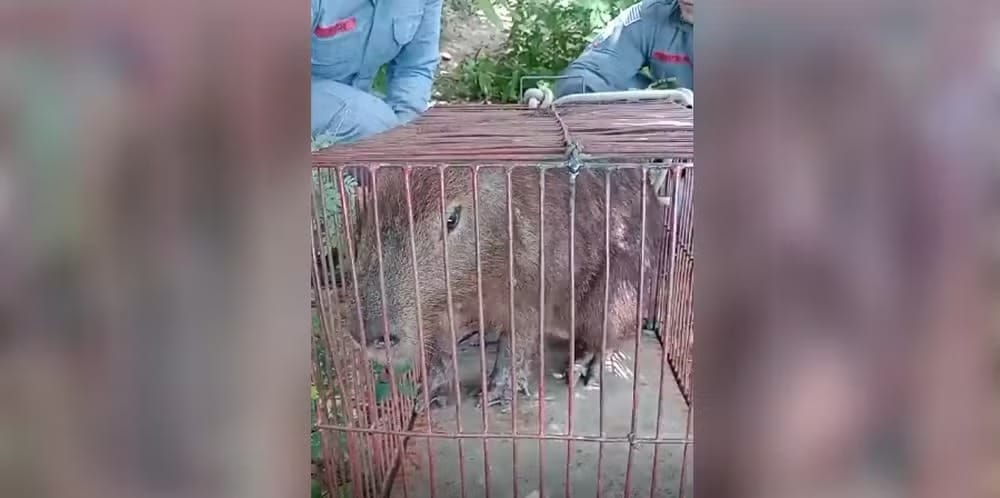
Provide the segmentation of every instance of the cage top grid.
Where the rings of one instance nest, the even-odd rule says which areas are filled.
[[[539,163],[565,160],[573,149],[585,160],[612,161],[617,160],[633,162],[648,159],[693,159],[694,141],[693,110],[667,101],[638,101],[633,102],[577,103],[539,110],[517,105],[447,105],[433,108],[411,123],[354,143],[333,146],[313,153],[312,166],[321,168],[370,164],[396,165],[413,164],[458,164]]]

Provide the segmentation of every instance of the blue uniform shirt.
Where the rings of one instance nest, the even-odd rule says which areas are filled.
[[[311,0],[312,22],[311,54],[312,91],[311,120],[313,135],[327,133],[339,140],[352,140],[373,134],[411,120],[426,110],[430,97],[434,74],[438,64],[442,0]],[[384,100],[370,93],[378,69],[387,63],[387,90]]]
[[[566,94],[626,90],[635,88],[644,89],[655,81],[675,77],[680,87],[693,89],[693,26],[681,19],[679,6],[675,0],[642,0],[621,12],[567,68],[561,75],[569,78],[557,80],[554,93],[558,97]],[[654,80],[639,73],[647,65]]]

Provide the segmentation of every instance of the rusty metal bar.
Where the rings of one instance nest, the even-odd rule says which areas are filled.
[[[513,490],[513,498],[518,498],[517,473],[517,447],[516,443],[518,410],[517,400],[518,388],[516,363],[517,359],[515,313],[515,288],[514,284],[515,274],[513,243],[514,234],[513,229],[512,182],[512,168],[505,168],[506,176],[506,194],[508,249],[508,261],[509,323],[510,367],[511,387],[512,392],[511,409],[512,415],[511,420],[512,434],[515,438],[511,439],[512,446]],[[485,335],[481,333],[480,343],[485,342]],[[500,347],[504,346],[501,342]]]
[[[441,229],[443,248],[443,258],[449,327],[451,339],[451,357],[453,365],[454,392],[457,423],[457,429],[459,433],[463,432],[463,427],[461,411],[461,392],[459,380],[459,372],[457,356],[457,340],[454,323],[453,300],[450,281],[447,220],[448,219],[445,189],[444,167],[439,167],[439,174]],[[461,494],[462,498],[466,496],[464,457],[462,441],[458,439],[458,458]]]
[[[687,458],[689,446],[689,442],[684,442],[683,446],[681,466],[679,478],[679,488],[677,494],[678,498],[683,498],[685,489],[684,482],[686,476],[687,464]],[[689,408],[686,418],[686,437],[690,435],[691,429],[691,423],[693,416],[693,406]]]
[[[369,410],[358,410],[363,425],[370,425],[375,423],[368,420],[369,415],[375,416],[379,415],[379,406],[374,399],[376,386],[371,370],[368,365],[367,348],[362,347],[361,355],[351,355],[350,360],[353,366],[349,368],[342,366],[337,366],[338,355],[332,354],[330,356],[334,366],[340,373],[338,379],[351,372],[356,374],[360,372],[361,377],[356,379],[362,383],[371,382],[371,388],[364,388],[370,398],[368,405]],[[369,458],[368,465],[371,470],[379,470],[384,476],[389,467],[388,454],[393,451],[398,452],[401,448],[401,442],[392,440],[388,437],[378,437],[364,446],[371,448],[377,458],[377,465],[372,463]],[[346,247],[349,254],[348,258],[351,262],[353,275],[356,275],[353,253],[354,244],[351,236],[350,209],[347,205],[348,197],[343,188],[344,175],[342,169],[338,173],[338,187],[341,194],[342,218],[343,216],[345,229],[341,234],[348,240],[340,247]],[[400,417],[399,413],[403,411],[398,396],[392,396],[389,401],[387,409],[390,413],[390,424]],[[347,294],[347,279],[343,277],[343,265],[340,265],[344,293]],[[351,393],[356,390],[343,389],[346,399],[353,399]],[[331,236],[329,228],[324,234],[327,239],[326,246],[331,247],[329,240]],[[355,289],[355,298],[356,306],[360,306],[360,300],[357,296],[357,285],[352,285]],[[320,200],[326,213],[325,198],[321,195]],[[363,319],[358,312],[359,326],[363,328]],[[368,476],[372,481],[370,486],[374,487],[376,476]],[[331,328],[329,324],[325,328],[328,334]],[[339,341],[342,345],[345,337],[340,337]],[[362,343],[366,342],[362,332]],[[404,495],[406,494],[405,481],[404,483]],[[338,323],[340,318],[332,322]],[[390,371],[390,379],[394,372]],[[334,296],[340,296],[338,291]],[[327,315],[325,309],[323,315]],[[338,317],[342,316],[338,311]],[[370,409],[373,413],[369,414]],[[341,346],[341,350],[345,347]]]
[[[540,437],[547,441],[566,441],[613,444],[621,444],[630,443],[635,445],[644,444],[668,444],[681,445],[685,443],[694,444],[694,438],[678,434],[664,436],[659,439],[623,436],[616,436],[602,437],[578,435],[574,436],[548,433],[542,436],[532,433],[511,434],[505,433],[448,433],[434,432],[430,433],[411,431],[401,431],[330,425],[317,426],[322,429],[356,433],[373,433],[398,435],[403,437],[426,438],[496,439],[535,439]]]
[[[663,408],[663,397],[665,381],[665,373],[668,368],[668,352],[669,344],[661,344],[661,359],[659,380],[656,427],[655,434],[658,439],[662,430]],[[654,498],[656,488],[659,453],[660,447],[655,446],[652,465],[650,492],[650,498]],[[675,292],[674,282],[675,265],[671,264],[668,270],[666,294],[669,296]],[[669,172],[673,180],[671,197],[676,199],[676,191],[678,190],[680,169],[671,168]],[[676,258],[677,237],[670,237],[668,258],[671,262]],[[670,211],[670,226],[675,228],[680,213],[676,204],[672,204]],[[663,327],[665,337],[669,337],[669,332],[672,327],[672,315],[669,309]]]
[[[324,455],[323,459],[323,463],[326,467],[329,482],[333,484],[337,482],[335,468],[339,469],[339,465],[333,465],[332,459]],[[326,419],[325,404],[322,402],[325,396],[321,395],[316,407],[317,413],[317,424],[323,424]],[[329,443],[326,437],[326,431],[320,431],[321,444],[321,448],[325,448],[329,447]],[[313,372],[314,384],[320,389],[317,372],[317,362],[313,361]],[[327,318],[322,311],[323,303],[321,300],[320,303],[321,311],[319,315],[321,322],[325,321]],[[324,333],[323,341],[329,341],[328,329],[322,326]],[[340,379],[342,396],[345,391],[342,380]],[[340,452],[332,452],[339,457]],[[323,347],[323,343],[319,343],[318,347]],[[328,351],[333,347],[327,346]],[[329,394],[328,390],[325,394]]]
[[[375,442],[369,441],[363,446],[369,450],[364,452],[364,458],[360,463],[363,479],[361,485],[368,489],[374,489],[377,485],[377,473],[384,475],[384,459],[389,450],[386,438],[377,438],[371,437]],[[325,256],[321,259],[320,268],[324,277],[329,274],[333,280],[333,270],[326,267],[329,255],[329,263],[333,265],[331,247],[335,246],[331,241],[331,231],[333,227],[326,226],[328,221],[326,217],[327,208],[325,196],[314,189],[314,195],[318,196],[322,214],[321,219],[325,228],[322,232],[323,243],[321,252]],[[334,281],[332,281],[332,291],[326,297],[334,297],[334,306],[337,319],[327,322],[328,327],[324,328],[324,334],[327,338],[329,361],[335,362],[332,353],[334,349],[334,342],[331,336],[331,328],[335,330],[340,317],[339,294]],[[378,414],[369,414],[365,411],[361,411],[361,424],[375,424],[374,419],[369,416]],[[344,388],[343,376],[338,374],[337,378],[341,385],[341,392],[347,392]],[[374,400],[375,382],[372,378],[372,400]],[[322,170],[319,175],[321,190],[323,182]],[[327,179],[332,179],[331,171],[327,170]],[[335,370],[342,373],[347,371],[342,367]],[[350,212],[345,210],[345,216],[350,220]],[[320,294],[319,298],[322,307],[324,299]],[[364,369],[366,379],[369,372]],[[345,229],[350,225],[345,223]]]
[[[670,214],[677,207],[673,200],[674,192],[669,191],[670,185],[666,183],[660,187],[664,194],[671,197],[671,205],[663,207],[663,222],[660,235],[657,239],[656,262],[656,270],[652,278],[653,288],[653,293],[649,308],[649,317],[650,325],[654,327],[662,347],[666,347],[667,341],[667,330],[664,324],[667,314],[666,310],[670,296],[669,292],[664,288],[668,286],[667,277],[668,270],[673,266],[669,251],[670,243],[674,229]],[[664,174],[669,174],[673,171],[674,166],[665,168]],[[657,191],[653,193],[658,196],[662,193]]]
[[[348,257],[351,267],[351,280],[354,293],[355,309],[359,334],[362,339],[360,347],[366,367],[370,361],[368,354],[364,318],[361,307],[361,300],[359,291],[355,249],[355,244],[351,231],[346,228],[351,227],[346,190],[344,186],[344,172],[342,166],[336,169],[338,176],[338,189],[341,206],[341,216],[343,220],[344,234],[348,251]],[[376,399],[375,387],[373,382],[370,402],[373,407]]]
[[[390,350],[388,370],[391,396],[386,404],[389,412],[389,424],[391,428],[397,421],[401,423],[407,411],[398,390],[399,383],[393,366],[392,355]],[[397,439],[393,441],[386,437],[377,439],[374,445],[377,448],[382,448],[380,458],[383,468],[383,488],[387,487],[392,477],[388,454],[394,452],[398,454],[405,450],[403,442]],[[375,411],[375,418],[364,423],[369,424],[377,424],[381,419],[378,415],[379,406],[376,400],[368,407]],[[352,173],[360,188],[366,178],[367,169]],[[371,373],[370,360],[364,359],[363,364],[359,366],[366,376]],[[375,399],[378,379],[372,378],[372,386],[373,400]],[[344,233],[349,233],[354,227],[353,223],[344,223]],[[380,274],[382,298],[384,301],[384,276]],[[404,469],[403,474],[403,493],[407,494]],[[383,332],[386,333],[388,324],[383,317]],[[347,196],[341,196],[342,203],[347,205]],[[357,196],[362,200],[366,198],[363,191]],[[349,212],[345,209],[344,214],[350,219]],[[342,184],[344,180],[342,175],[339,179]],[[361,337],[366,337],[363,328]],[[374,171],[370,174],[374,178]]]
[[[411,185],[411,168],[407,166],[403,169],[408,219],[409,241],[414,280],[415,300],[417,315],[417,327],[421,358],[421,378],[422,392],[424,399],[424,412],[428,419],[427,434],[431,434],[433,425],[428,388],[429,387],[426,362],[425,337],[423,327],[423,315],[420,294],[419,275],[415,241],[413,207],[413,201]],[[435,494],[433,463],[433,453],[429,438],[425,440],[427,448],[430,498],[434,498]],[[380,234],[377,239],[379,243],[378,251],[380,275],[382,271],[383,258]],[[378,201],[375,197],[372,204],[376,206],[375,212],[378,213]],[[380,232],[376,214],[376,235]],[[383,290],[383,303],[385,303],[384,278],[382,282]],[[373,181],[373,192],[377,192],[377,183]],[[386,334],[386,344],[390,344],[387,332]],[[384,318],[386,313],[384,304],[382,308]],[[387,327],[387,319],[383,318],[384,322]]]
[[[539,248],[539,326],[538,333],[539,371],[537,395],[539,404],[538,417],[538,436],[545,435],[545,420],[544,411],[545,399],[544,390],[545,368],[545,295],[546,288],[545,283],[546,278],[545,271],[545,227],[544,223],[545,203],[545,169],[539,168]],[[539,461],[539,481],[538,488],[544,497],[545,490],[544,481],[544,440],[538,439]]]
[[[485,325],[482,280],[481,247],[481,236],[479,220],[479,173],[480,169],[477,165],[473,170],[473,199],[474,209],[473,214],[475,234],[476,265],[477,277],[477,292],[479,327],[480,338],[479,343],[480,352],[482,411],[483,435],[487,434],[489,430],[486,399],[487,387],[487,382],[485,344]],[[488,443],[487,439],[483,437],[484,473],[484,497],[489,498],[489,470]]]
[[[672,297],[675,308],[673,312],[677,318],[672,323],[674,328],[669,331],[670,341],[669,353],[678,386],[686,402],[690,403],[691,343],[693,339],[693,305],[692,296],[693,260],[691,243],[693,239],[693,170],[687,169],[679,173],[677,190],[681,192],[678,208],[682,210],[674,235],[678,238],[676,264],[680,266],[681,272],[676,278],[680,287],[679,292],[674,292]]]
[[[630,437],[634,439],[638,420],[638,380],[640,375],[639,364],[639,352],[642,332],[641,328],[642,308],[645,287],[642,283],[645,276],[645,264],[640,264],[638,295],[638,300],[636,312],[636,319],[637,325],[633,363],[632,396],[632,405]],[[640,254],[645,254],[646,238],[646,216],[647,188],[641,188],[641,194],[640,240]],[[631,480],[631,474],[635,445],[631,444],[628,451],[624,495],[629,496]],[[646,186],[648,169],[642,169],[642,184]]]
[[[569,289],[570,293],[569,334],[570,340],[568,369],[567,375],[568,387],[567,420],[567,435],[573,436],[573,426],[574,390],[577,379],[575,362],[576,336],[576,280],[575,276],[576,270],[575,251],[576,217],[577,172],[571,172],[569,178],[569,267]],[[567,440],[566,445],[565,498],[570,498],[572,493],[571,479],[572,445],[571,441]]]
[[[601,385],[599,396],[599,430],[601,439],[606,436],[605,423],[605,360],[607,353],[608,314],[610,291],[610,224],[611,202],[611,170],[605,170],[604,178],[605,194],[605,212],[604,279],[605,284],[602,309],[602,330],[601,359],[599,367],[599,381]],[[602,441],[599,445],[597,476],[597,497],[602,498],[602,467],[604,451],[604,444]]]
[[[685,263],[688,269],[683,282],[686,288],[684,296],[687,300],[684,326],[686,330],[686,337],[682,338],[681,358],[683,375],[679,377],[679,383],[686,401],[692,405],[692,386],[691,377],[693,370],[694,313],[693,292],[694,264],[693,251],[694,229],[694,204],[693,200],[694,188],[694,175],[693,170],[686,170],[688,178],[685,199],[687,226],[685,243],[686,247]]]
[[[348,454],[348,460],[351,467],[352,479],[352,486],[356,493],[360,493],[360,481],[359,477],[360,470],[357,464],[357,457],[358,453],[355,438],[347,436]],[[339,180],[338,185],[342,210],[343,226],[350,226],[346,197],[343,181],[343,174],[342,169],[338,169]],[[369,401],[373,406],[375,399],[374,384],[370,392],[366,390],[366,395],[370,395]],[[352,254],[350,258],[352,265],[352,271],[355,271],[352,244],[348,242],[348,247]],[[324,196],[320,195],[321,206],[325,206]],[[367,351],[363,345],[362,349],[367,362]],[[353,282],[357,282],[356,271],[353,276]],[[349,231],[345,231],[346,235],[350,242],[350,235]],[[356,298],[356,303],[360,304],[360,300]]]

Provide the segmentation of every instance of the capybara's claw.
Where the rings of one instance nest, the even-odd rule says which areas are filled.
[[[587,373],[587,367],[579,362],[575,363],[571,368],[568,366],[564,369],[557,378],[564,379],[569,384],[575,384],[578,380],[583,379],[586,383]]]
[[[438,408],[443,408],[449,405],[451,400],[450,395],[442,393],[431,397],[428,401],[431,407],[435,406]],[[415,401],[414,410],[418,413],[422,413],[426,411],[426,406],[424,398],[422,395],[418,395]]]
[[[513,401],[514,391],[511,386],[511,380],[509,374],[509,369],[505,375],[500,374],[505,372],[499,372],[490,379],[485,396],[481,392],[477,402],[477,408],[482,408],[484,398],[488,407],[498,406],[502,413],[509,411]],[[527,376],[522,373],[517,375],[517,392],[526,396],[532,396],[527,384]]]
[[[566,366],[562,370],[557,378],[564,379],[569,384],[575,385],[577,381],[582,380],[585,386],[591,381],[592,375],[592,364],[596,355],[588,353],[577,359],[571,366],[568,361]]]
[[[486,401],[486,407],[499,406],[502,412],[509,408],[512,402],[512,394],[509,389],[503,388],[499,389],[490,389],[485,394],[480,391],[476,404],[476,408],[482,408],[484,398]]]

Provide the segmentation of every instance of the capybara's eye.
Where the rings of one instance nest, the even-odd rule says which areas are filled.
[[[452,209],[452,211],[447,220],[447,228],[449,232],[453,231],[457,226],[459,222],[461,213],[461,206],[457,206]]]

